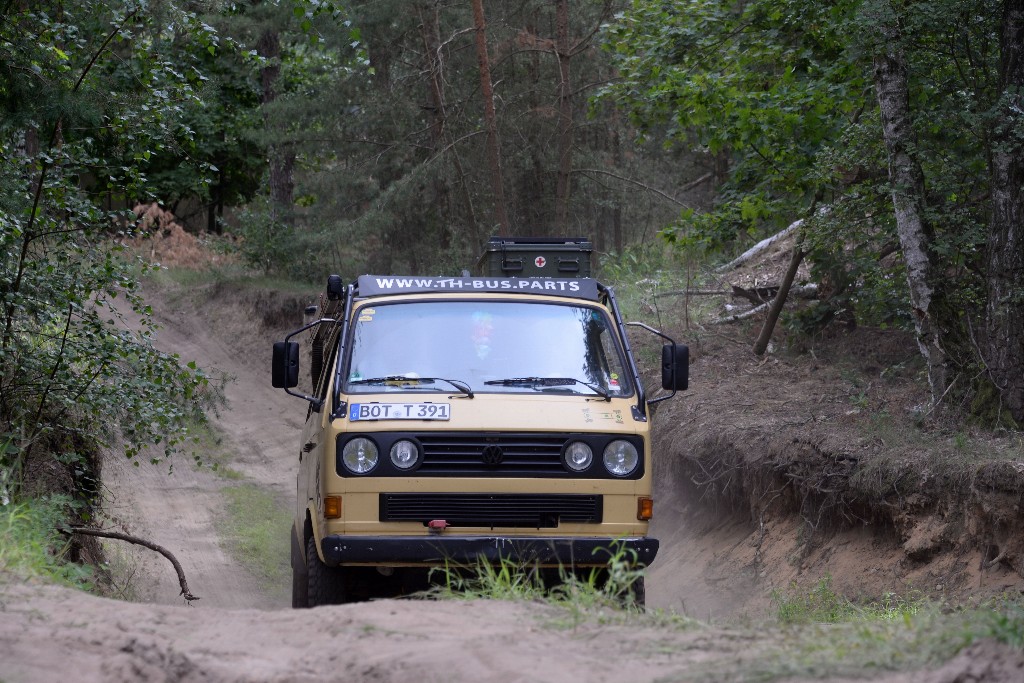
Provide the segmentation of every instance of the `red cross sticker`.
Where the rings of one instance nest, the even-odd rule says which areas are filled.
[[[546,264],[546,259],[542,256],[538,256],[535,260],[535,266],[538,268],[543,268]]]

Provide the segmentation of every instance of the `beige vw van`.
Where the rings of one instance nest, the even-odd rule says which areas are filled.
[[[687,387],[688,349],[667,339],[662,352],[662,397],[646,397],[612,290],[589,277],[504,276],[412,277],[365,275],[348,284],[332,275],[315,319],[273,346],[273,385],[309,402],[299,449],[295,518],[292,534],[293,606],[304,607],[391,595],[419,586],[431,567],[459,568],[506,561],[541,570],[604,567],[615,554],[641,566],[655,561],[659,542],[646,534],[653,511],[649,405]],[[309,334],[312,394],[299,392],[299,334]],[[642,601],[642,582],[636,585],[637,600]]]

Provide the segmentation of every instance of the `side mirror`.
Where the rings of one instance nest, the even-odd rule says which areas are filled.
[[[299,344],[295,342],[274,342],[273,347],[272,372],[272,387],[288,389],[298,386],[299,368]]]
[[[686,390],[688,386],[689,351],[686,345],[673,343],[664,345],[662,349],[662,388],[669,391]]]

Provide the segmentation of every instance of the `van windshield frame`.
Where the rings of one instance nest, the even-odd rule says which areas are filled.
[[[391,393],[400,394],[451,393],[453,388],[443,382],[416,381],[421,378],[444,378],[467,384],[477,394],[537,394],[600,397],[599,389],[612,398],[632,398],[635,394],[634,382],[615,323],[604,308],[586,303],[490,299],[472,300],[446,298],[393,301],[364,301],[352,312],[343,362],[342,392],[348,395]],[[511,378],[569,378],[577,382],[502,382]],[[372,378],[388,378],[388,382],[366,382]]]

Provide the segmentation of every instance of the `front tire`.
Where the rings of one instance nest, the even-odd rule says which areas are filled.
[[[290,533],[291,537],[292,588],[292,607],[298,609],[310,607],[308,600],[308,574],[305,561],[302,555],[299,542],[293,528]]]
[[[346,593],[344,583],[344,571],[339,567],[329,567],[323,563],[318,554],[315,538],[311,536],[307,542],[306,557],[307,585],[307,603],[310,608],[321,605],[341,604],[346,602]]]
[[[637,578],[630,587],[633,605],[642,612],[645,611],[646,599],[645,577],[643,576]]]

